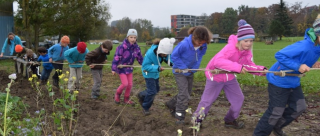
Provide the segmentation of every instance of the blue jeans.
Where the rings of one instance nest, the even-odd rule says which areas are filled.
[[[159,84],[159,77],[158,79],[150,78],[145,78],[146,84],[146,88],[147,86],[146,90],[143,91],[138,94],[142,98],[143,98],[144,102],[143,100],[142,106],[145,110],[149,110],[149,109],[152,105],[156,94],[158,93],[160,89]]]
[[[269,136],[273,129],[281,130],[284,127],[288,125],[306,110],[306,104],[304,96],[302,91],[301,86],[299,86],[295,88],[284,88],[278,87],[270,83],[268,84],[269,100],[269,104],[268,108],[263,115],[259,121],[254,131],[254,136]]]
[[[41,75],[40,79],[41,77],[41,80],[48,80],[49,77],[52,70],[53,69],[47,69],[43,68]]]

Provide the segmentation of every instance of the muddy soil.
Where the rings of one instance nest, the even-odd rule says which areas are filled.
[[[104,71],[103,76],[103,80],[101,88],[101,97],[96,100],[90,98],[93,81],[90,72],[83,72],[83,78],[81,84],[81,88],[79,92],[78,101],[80,105],[80,109],[77,114],[78,120],[76,130],[76,136],[166,136],[176,136],[178,128],[183,131],[183,136],[193,136],[190,120],[190,115],[187,116],[185,125],[176,126],[174,119],[165,106],[164,103],[177,94],[177,88],[173,77],[161,77],[160,82],[161,89],[159,93],[156,97],[153,105],[150,110],[151,115],[147,116],[142,115],[142,107],[138,104],[131,106],[123,104],[118,105],[114,103],[113,96],[116,89],[120,83],[118,76],[112,76],[111,71]],[[268,96],[267,89],[263,87],[241,86],[245,96],[245,100],[239,120],[245,121],[245,128],[238,130],[224,127],[224,123],[223,119],[228,110],[230,105],[222,92],[219,97],[213,104],[206,119],[203,122],[202,127],[198,135],[203,136],[251,136],[260,117],[267,108]],[[295,121],[283,130],[290,136],[316,136],[320,134],[320,98],[319,94],[310,94],[306,96],[308,108],[306,112]],[[27,79],[18,78],[11,88],[11,95],[21,97],[25,103],[29,105],[29,112],[33,113],[43,107],[50,116],[52,109],[52,102],[48,97],[44,97],[41,103],[36,103],[34,99],[36,93]],[[194,111],[199,103],[204,87],[204,82],[194,82],[192,98],[189,104]],[[137,92],[141,91],[146,88],[144,79],[140,73],[134,73],[134,79],[131,99],[138,103],[136,96]],[[4,89],[10,81],[8,78],[9,73],[0,69],[0,89],[3,93]],[[47,90],[43,88],[43,92],[48,95]]]

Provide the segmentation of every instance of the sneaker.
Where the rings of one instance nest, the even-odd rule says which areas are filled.
[[[120,104],[120,95],[119,95],[116,93],[115,92],[114,100],[116,104]]]
[[[175,108],[172,108],[168,103],[167,101],[165,104],[168,109],[170,110],[170,114],[174,117],[175,117]]]
[[[145,116],[146,116],[150,115],[150,111],[148,110],[142,109]]]
[[[92,95],[91,98],[94,99],[98,99],[99,97],[100,96]]]
[[[281,130],[283,129],[273,129],[273,134],[276,136],[287,136],[284,131]]]
[[[176,125],[183,125],[184,124],[184,120],[181,120],[177,119],[176,121]]]
[[[124,102],[124,103],[130,105],[134,106],[135,104],[133,101],[129,100],[125,101]]]
[[[238,122],[235,120],[231,122],[225,122],[225,127],[229,127],[237,129],[240,129],[244,127],[244,122],[240,121],[241,122]]]

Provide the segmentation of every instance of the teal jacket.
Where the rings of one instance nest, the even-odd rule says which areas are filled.
[[[157,56],[156,52],[157,54],[158,45],[152,45],[150,49],[149,49],[145,55],[144,60],[143,58],[142,69],[141,67],[142,73],[144,78],[149,78],[158,79],[159,77],[160,68],[159,63],[161,64],[164,60],[167,64],[168,60],[168,58],[169,54],[167,57],[158,57]],[[173,65],[171,64],[170,64],[171,66]],[[159,62],[158,59],[159,58]]]
[[[7,47],[7,45],[9,45],[10,49],[9,47],[10,55],[10,56],[14,55],[12,54],[15,53],[15,46],[19,44],[22,46],[23,46],[20,38],[16,35],[15,35],[13,40],[9,40],[12,41],[10,43],[12,44],[8,44],[8,38],[7,37],[2,48],[1,54],[2,53],[4,53]]]
[[[84,63],[85,58],[86,54],[90,51],[87,49],[86,50],[84,53],[80,54],[77,49],[77,47],[75,47],[70,49],[69,49],[64,52],[64,56],[67,61],[68,61],[69,65],[69,67],[74,68],[79,68],[84,66],[82,65],[80,65]],[[77,65],[72,65],[72,64],[76,64]]]

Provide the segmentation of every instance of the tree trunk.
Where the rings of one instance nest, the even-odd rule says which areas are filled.
[[[39,46],[39,33],[40,25],[34,25],[34,51],[37,51],[37,49]]]

